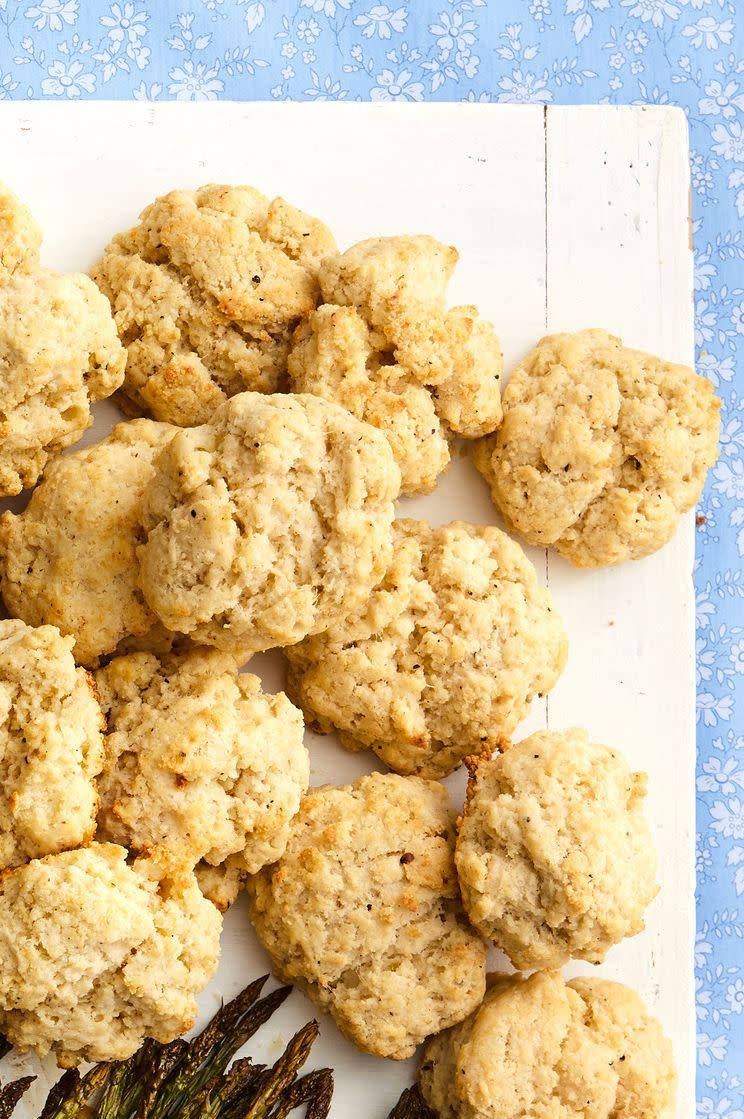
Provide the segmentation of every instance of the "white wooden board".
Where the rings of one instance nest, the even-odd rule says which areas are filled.
[[[692,266],[689,243],[687,133],[682,111],[670,108],[555,108],[476,105],[135,104],[90,102],[73,106],[41,103],[0,105],[0,175],[29,203],[45,229],[45,263],[63,269],[88,269],[113,233],[132,224],[141,208],[156,195],[175,187],[194,187],[206,181],[245,182],[284,196],[330,222],[341,246],[374,234],[426,231],[458,246],[462,256],[451,291],[452,302],[474,302],[498,325],[508,368],[546,331],[605,325],[630,343],[687,363],[693,360]],[[649,809],[660,852],[661,893],[650,912],[646,932],[612,951],[601,973],[639,988],[672,1036],[680,1072],[679,1118],[694,1113],[694,1029],[692,961],[694,926],[694,667],[691,518],[686,519],[673,542],[651,560],[597,573],[576,572],[555,556],[531,548],[530,554],[553,592],[570,632],[568,669],[547,702],[535,707],[518,736],[539,727],[578,724],[622,750],[650,775]],[[336,1068],[335,1119],[382,1119],[414,1072],[414,1062],[398,1064],[358,1054],[325,1018],[313,1063]],[[456,517],[487,523],[497,520],[484,485],[468,460],[458,455],[433,496],[401,502],[401,512],[441,523]],[[202,998],[203,1019],[268,965],[239,903],[226,918],[220,972]],[[346,754],[334,741],[309,735],[313,783],[346,781],[374,767],[367,756]],[[314,1012],[297,992],[252,1045],[263,1059],[273,1060],[293,1031]],[[42,1075],[17,1115],[28,1119],[37,1114],[54,1066],[11,1055],[1,1069],[6,1076],[28,1067]],[[251,662],[271,688],[282,685],[281,658],[268,654]],[[117,417],[114,406],[102,404],[86,441],[102,437]],[[449,781],[455,799],[462,796],[462,777]]]

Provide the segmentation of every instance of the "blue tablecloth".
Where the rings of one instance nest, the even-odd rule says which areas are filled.
[[[724,400],[722,450],[699,511],[696,561],[698,685],[698,934],[696,959],[699,1067],[698,1116],[744,1119],[744,734],[738,707],[744,704],[744,398],[736,388],[744,373],[744,1],[735,0],[389,0],[167,0],[107,3],[100,0],[0,0],[0,98],[269,99],[449,100],[566,103],[589,102],[677,103],[687,109],[691,130],[698,366],[716,385]]]

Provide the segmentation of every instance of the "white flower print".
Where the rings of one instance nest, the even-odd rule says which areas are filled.
[[[56,60],[47,70],[48,77],[42,81],[42,90],[46,95],[57,96],[62,96],[72,99],[80,97],[83,92],[88,93],[94,92],[96,85],[95,75],[85,71],[83,64],[77,60],[67,63],[61,60]]]
[[[137,44],[147,31],[148,15],[145,10],[136,10],[133,3],[113,4],[110,9],[110,15],[101,17],[100,23],[106,29],[110,41],[120,43],[126,41],[131,44]]]
[[[5,100],[10,99],[12,94],[18,87],[19,83],[15,81],[10,73],[5,73],[0,69],[0,100]]]
[[[514,69],[510,77],[504,77],[498,82],[500,89],[504,91],[497,99],[501,102],[511,101],[521,103],[541,103],[550,102],[554,99],[552,93],[547,87],[547,74],[540,76],[530,72],[524,72],[520,69]]]
[[[737,979],[733,983],[728,986],[726,993],[726,1000],[733,1014],[741,1014],[744,1010],[744,981]]]
[[[713,861],[709,843],[703,844],[700,834],[696,835],[696,859],[695,861],[696,875],[698,882],[704,881],[707,877],[707,873],[712,867]]]
[[[321,31],[320,27],[316,20],[312,19],[308,20],[302,20],[297,23],[297,37],[303,42],[309,45],[313,44],[317,40],[320,35]]]
[[[625,45],[627,50],[631,51],[637,55],[640,55],[648,45],[650,39],[644,30],[640,29],[628,31],[625,37]]]
[[[727,160],[735,162],[744,162],[744,133],[740,121],[734,121],[727,125],[720,123],[714,126],[711,134],[714,142],[712,147],[714,152]]]
[[[370,90],[370,96],[373,101],[399,101],[404,100],[419,101],[423,100],[424,88],[422,83],[413,81],[413,76],[411,72],[405,69],[396,74],[391,70],[385,69],[376,76],[376,85]]]
[[[744,839],[744,805],[738,795],[725,801],[716,801],[709,809],[713,821],[710,826],[712,830],[726,838],[731,838],[739,840]]]
[[[41,0],[41,2],[28,8],[24,13],[25,17],[33,21],[33,27],[37,30],[43,30],[47,28],[51,31],[56,32],[62,31],[65,24],[72,25],[76,22],[78,11],[78,0]]]
[[[743,301],[732,308],[731,319],[733,326],[738,334],[744,334],[744,301]]]
[[[301,0],[301,7],[309,9],[317,13],[322,14],[329,18],[335,17],[337,8],[346,9],[350,9],[352,0]]]
[[[399,7],[393,10],[386,5],[375,5],[367,12],[361,14],[354,19],[354,24],[362,28],[362,34],[368,38],[376,36],[381,39],[390,39],[393,32],[400,33],[406,31],[407,19],[406,7]]]
[[[717,275],[717,269],[715,265],[711,263],[712,250],[712,246],[708,245],[705,250],[697,250],[694,255],[694,283],[696,291],[707,290],[710,288],[712,279]]]
[[[714,331],[717,321],[717,317],[715,311],[710,308],[708,301],[704,299],[700,299],[695,301],[695,341],[697,346],[701,346],[706,342],[712,341],[714,337]]]
[[[731,848],[728,852],[726,860],[727,867],[736,867],[734,878],[734,886],[737,896],[741,896],[744,892],[744,848],[737,845]]]
[[[168,92],[180,101],[193,101],[216,100],[217,96],[224,88],[224,82],[218,77],[220,64],[216,63],[211,67],[204,63],[187,60],[181,65],[168,71],[171,82],[168,87]]]
[[[703,981],[699,978],[695,978],[695,1008],[698,1021],[703,1021],[707,1020],[709,1013],[708,1009],[711,1003],[712,996],[710,991],[704,988]]]
[[[676,20],[680,13],[680,8],[669,0],[621,0],[621,7],[630,8],[629,14],[645,23],[649,22],[655,27],[663,27],[666,18]]]
[[[306,96],[318,101],[345,100],[348,96],[348,90],[342,88],[341,83],[333,78],[330,74],[321,79],[317,72],[311,70],[310,74],[312,85],[303,91]]]
[[[740,92],[740,87],[738,82],[730,80],[724,84],[714,79],[705,86],[706,97],[698,102],[699,111],[704,115],[722,116],[727,119],[734,118],[737,110],[744,111],[744,92]]]
[[[141,101],[156,101],[162,92],[162,85],[158,83],[152,83],[149,87],[143,80],[138,87],[133,90],[132,95],[134,100]]]
[[[529,12],[538,25],[543,25],[547,19],[551,17],[551,5],[550,0],[533,0],[529,5]]]
[[[731,1110],[732,1104],[732,1100],[724,1096],[715,1103],[712,1098],[706,1096],[701,1099],[698,1105],[697,1115],[699,1119],[744,1119],[744,1112],[738,1108]]]
[[[711,617],[715,614],[715,606],[710,600],[710,584],[706,589],[697,593],[696,598],[696,628],[703,628],[709,625]]]
[[[726,497],[739,501],[744,499],[744,460],[738,458],[731,460],[721,459],[713,469],[714,488]]]
[[[442,12],[439,17],[439,23],[430,25],[429,30],[433,35],[438,36],[436,41],[440,51],[440,61],[446,61],[453,50],[468,52],[476,41],[475,33],[478,25],[474,20],[464,20],[461,12],[455,10],[451,16],[446,12]]]
[[[711,192],[714,185],[714,180],[712,171],[718,167],[713,167],[710,161],[706,160],[702,154],[693,152],[691,155],[691,176],[693,189],[701,198],[705,198]]]
[[[704,47],[708,50],[717,50],[721,44],[728,45],[732,42],[734,26],[732,20],[727,20],[720,23],[712,17],[703,17],[696,22],[684,28],[682,33],[690,42],[693,47],[697,49]]]
[[[698,688],[703,681],[707,681],[711,679],[713,674],[712,668],[715,663],[716,652],[707,646],[707,641],[699,637],[696,641],[696,676]]]
[[[699,792],[716,792],[726,796],[733,795],[739,789],[744,789],[744,770],[739,769],[735,758],[724,758],[723,760],[713,755],[702,764],[703,774],[697,778],[697,787]]]
[[[239,6],[247,5],[244,18],[249,34],[254,31],[263,24],[266,12],[264,4],[259,0],[237,0]]]
[[[728,1038],[724,1035],[713,1038],[706,1033],[697,1034],[697,1051],[699,1064],[704,1067],[709,1067],[713,1061],[723,1061],[726,1056],[728,1045]]]
[[[731,418],[724,418],[719,442],[722,455],[739,455],[744,445],[744,423],[735,416]],[[727,364],[727,377],[722,379],[732,380],[733,372],[733,358],[725,358],[721,365]],[[716,384],[716,380],[711,376],[711,380]],[[698,369],[702,364],[698,362]]]
[[[732,714],[733,700],[731,695],[716,696],[708,692],[702,692],[697,695],[697,717],[698,721],[709,727],[718,725],[719,721],[729,721]]]
[[[625,63],[625,56],[620,52],[615,52],[609,56],[608,62],[610,67],[615,70],[621,69]]]

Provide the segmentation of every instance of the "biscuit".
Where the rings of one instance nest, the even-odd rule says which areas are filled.
[[[118,424],[104,441],[58,459],[50,465],[23,513],[16,515],[6,511],[0,518],[0,563],[2,596],[10,613],[33,625],[50,623],[75,639],[75,656],[79,663],[94,667],[100,656],[113,652],[121,640],[134,635],[145,636],[156,621],[138,586],[137,544],[145,538],[140,525],[142,493],[151,474],[153,457],[177,429],[144,419]]]
[[[0,187],[0,416],[0,496],[14,495],[35,483],[50,458],[80,438],[91,422],[90,403],[109,396],[122,384],[126,355],[117,335],[108,303],[88,277],[78,274],[63,275],[41,268],[37,260],[41,234],[27,209],[6,188]]]
[[[147,1036],[166,1044],[193,1026],[197,1009],[195,998],[216,971],[222,920],[216,908],[202,896],[193,874],[160,850],[127,866],[127,852],[117,845],[94,843],[88,847],[35,860],[0,877],[0,1029],[21,1052],[32,1049],[42,1056],[52,1049],[63,1068],[85,1061],[123,1060],[133,1054]]]
[[[283,981],[297,984],[321,1009],[331,1013],[340,1030],[363,1051],[396,1059],[407,1058],[425,1037],[461,1020],[480,1002],[485,987],[485,946],[463,920],[453,862],[454,816],[443,786],[415,777],[373,774],[344,787],[328,786],[309,790],[294,821],[284,857],[249,880],[248,891],[252,923]]]
[[[648,1014],[639,996],[626,987],[598,979],[565,981],[558,972],[538,972],[526,979],[518,975],[489,975],[489,989],[481,1006],[465,1021],[427,1043],[418,1077],[424,1099],[441,1119],[492,1119],[506,1115],[513,1119],[621,1119],[673,1119],[676,1081],[671,1046],[657,1021]]]
[[[497,434],[476,445],[475,463],[489,484],[494,502],[511,528],[532,544],[552,546],[579,568],[599,567],[648,556],[672,539],[680,515],[693,507],[701,495],[707,471],[717,458],[720,403],[708,381],[690,369],[629,348],[601,329],[546,336],[514,370],[503,398],[504,420]]]
[[[327,400],[335,400],[359,418],[383,431],[390,443],[395,460],[401,471],[401,487],[404,494],[430,491],[449,462],[450,456],[447,434],[436,413],[431,392],[399,364],[381,362],[379,353],[372,349],[367,325],[354,308],[323,305],[297,329],[289,359],[290,384],[295,392],[310,392]]]
[[[71,651],[72,642],[50,625],[34,629],[17,620],[0,621],[0,700],[3,726],[0,735],[0,870],[89,841],[94,833],[98,799],[95,780],[103,766],[102,718],[91,679],[83,669],[76,668]]]
[[[480,319],[474,307],[445,308],[445,290],[458,256],[456,250],[426,236],[374,238],[355,245],[344,254],[326,259],[319,270],[324,304],[297,329],[289,362],[290,383],[294,391],[311,392],[344,405],[355,415],[381,429],[388,436],[402,476],[402,493],[428,493],[450,460],[448,440],[452,433],[472,438],[494,431],[501,419],[499,382],[502,366],[500,346],[491,324]]]
[[[390,557],[393,502],[399,490],[400,476],[385,436],[339,407],[315,397],[242,393],[221,405],[208,425],[180,431],[157,457],[155,475],[147,487],[142,510],[147,542],[139,548],[140,585],[149,604],[167,628],[189,634],[194,641],[244,655],[296,642],[326,626],[336,617],[360,606],[385,570]]]
[[[114,237],[92,275],[109,300],[120,336],[127,348],[127,370],[122,392],[129,410],[184,427],[205,423],[220,403],[245,389],[271,393],[282,387],[291,333],[300,318],[315,308],[319,295],[317,276],[320,259],[337,250],[332,234],[321,222],[277,198],[271,201],[249,186],[206,185],[193,192],[174,191],[158,199],[144,210],[137,226]]]
[[[548,591],[539,586],[534,569],[519,546],[497,528],[455,522],[435,529],[422,521],[402,519],[394,522],[394,553],[391,565],[366,602],[321,633],[288,650],[288,692],[320,731],[339,730],[342,743],[350,750],[370,748],[395,772],[437,777],[453,771],[468,754],[479,752],[513,732],[536,695],[548,692],[557,680],[567,658],[567,638]]]
[[[540,731],[502,753],[473,761],[465,813],[458,827],[456,863],[464,907],[480,934],[496,943],[519,969],[558,968],[573,957],[599,964],[611,946],[644,929],[643,913],[657,893],[656,854],[644,809],[646,774],[632,772],[620,752],[592,742],[585,731],[573,728],[564,732]]]
[[[195,648],[188,653],[157,658],[144,652],[116,658],[95,675],[108,730],[105,740],[106,764],[100,783],[101,808],[97,836],[139,852],[166,845],[186,864],[193,867],[202,859],[215,868],[230,858],[233,871],[253,873],[282,855],[291,822],[309,782],[309,758],[304,745],[302,716],[283,694],[265,695],[256,676],[238,673],[234,658],[213,649]]]

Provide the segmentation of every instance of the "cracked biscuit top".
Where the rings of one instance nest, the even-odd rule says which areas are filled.
[[[300,318],[314,309],[319,297],[317,274],[321,258],[337,251],[332,234],[322,223],[279,198],[270,200],[251,187],[209,184],[195,191],[174,191],[158,199],[144,210],[137,226],[114,237],[92,275],[109,300],[120,336],[127,349],[127,370],[122,392],[129,410],[184,427],[205,423],[223,400],[245,390],[271,393],[283,386],[291,333]]]
[[[476,445],[475,461],[508,525],[532,544],[552,546],[578,567],[597,567],[645,557],[666,544],[674,534],[680,514],[690,510],[700,497],[707,472],[717,458],[720,401],[715,397],[711,383],[688,368],[624,346],[621,340],[598,328],[575,333],[547,336],[513,371],[503,397],[504,421],[498,432]]]

